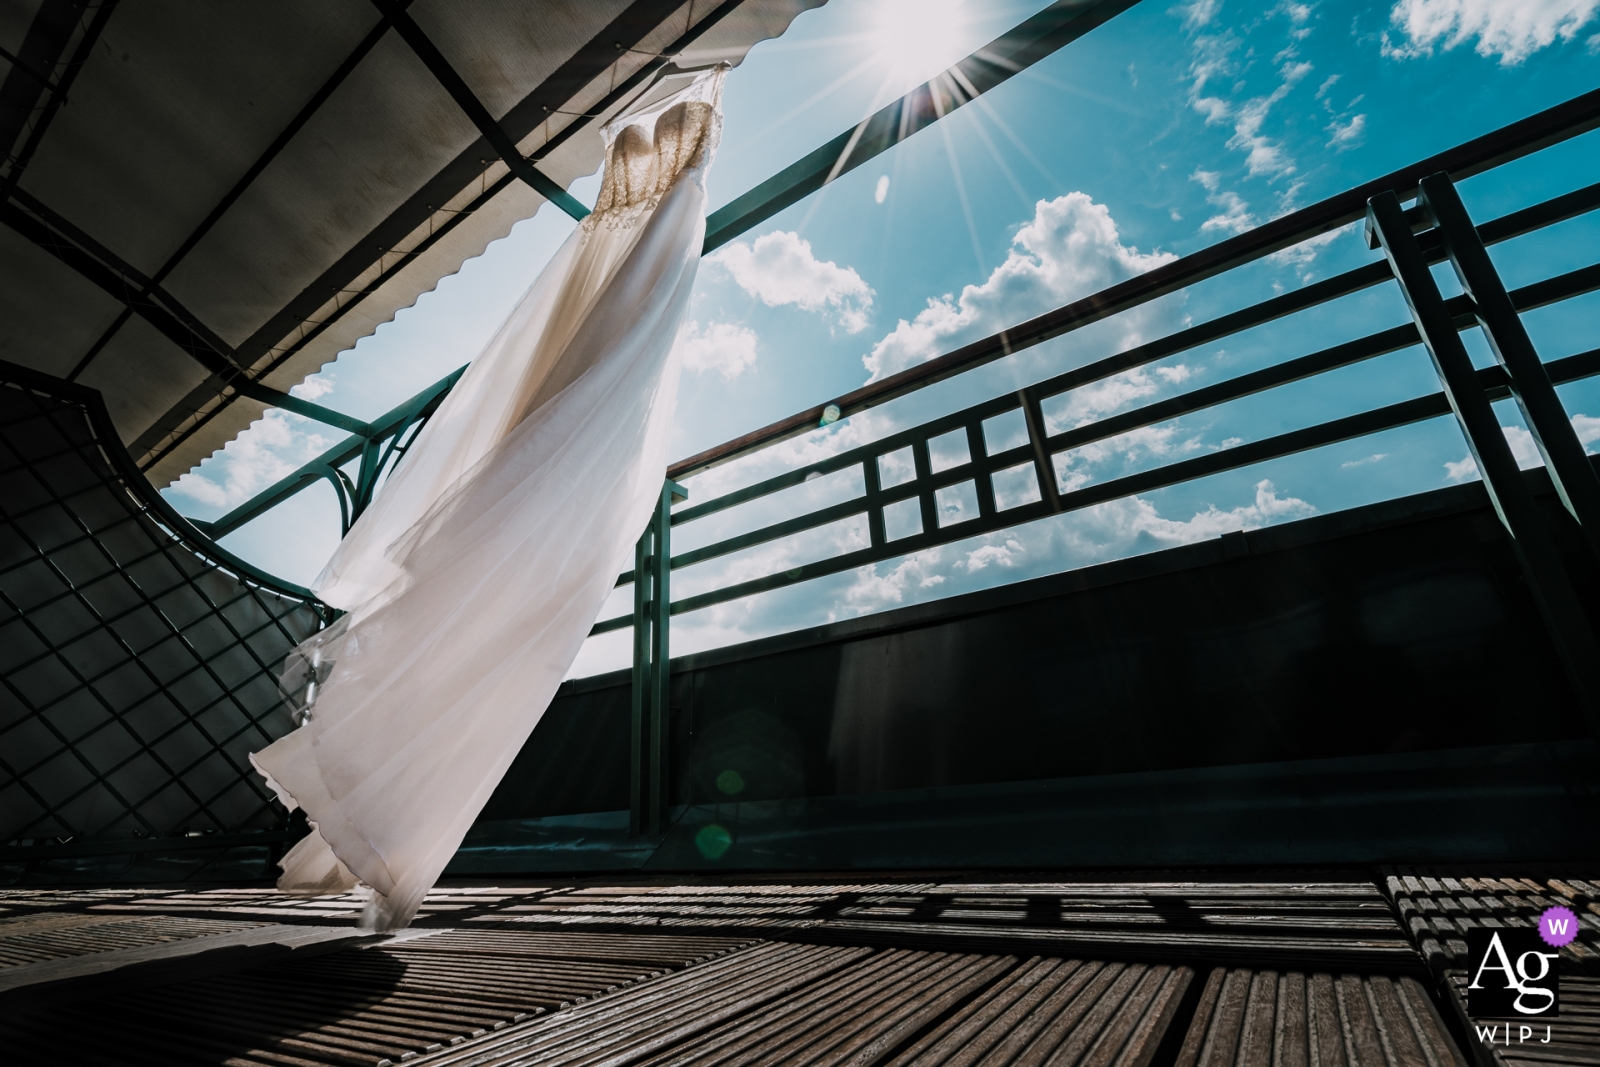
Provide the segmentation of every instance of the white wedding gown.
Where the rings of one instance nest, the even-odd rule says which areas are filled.
[[[302,726],[250,758],[285,804],[304,808],[313,831],[284,857],[280,889],[302,893],[341,892],[363,882],[374,891],[361,925],[387,931],[407,925],[548,705],[623,569],[661,491],[679,370],[672,349],[690,296],[705,231],[705,176],[719,136],[722,69],[661,83],[606,129],[607,159],[597,208],[567,240],[422,431],[401,465],[346,537],[314,586],[324,601],[349,613],[291,655],[283,684],[291,691],[314,674]]]

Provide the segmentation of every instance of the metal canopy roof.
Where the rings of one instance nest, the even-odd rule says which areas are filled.
[[[159,485],[182,474],[235,436],[292,388],[553,198],[572,215],[584,212],[562,189],[603,162],[598,128],[673,57],[680,67],[741,60],[753,43],[781,34],[797,14],[824,0],[539,0],[287,0],[267,6],[66,0],[24,0],[0,10],[0,146],[0,357],[99,389],[137,463]]]

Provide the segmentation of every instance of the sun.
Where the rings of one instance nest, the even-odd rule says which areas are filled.
[[[962,0],[873,0],[871,33],[877,55],[886,68],[885,73],[926,79],[949,66],[965,54],[962,46],[967,17],[966,3]]]

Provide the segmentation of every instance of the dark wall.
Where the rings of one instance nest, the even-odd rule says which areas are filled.
[[[841,795],[1557,741],[1588,736],[1502,529],[1476,484],[1222,539],[675,661],[672,688],[674,802],[699,805]],[[482,815],[484,822],[622,809],[627,806],[629,688],[625,674],[567,684]],[[1569,520],[1547,492],[1543,494],[1589,602],[1597,603],[1596,575]]]

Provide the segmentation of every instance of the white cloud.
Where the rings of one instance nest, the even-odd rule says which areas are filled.
[[[1203,451],[1206,446],[1198,434],[1190,434],[1177,424],[1157,427],[1143,427],[1055,456],[1055,466],[1062,491],[1070,493],[1096,480],[1093,468],[1118,459],[1129,465],[1136,465],[1145,457],[1166,459]]]
[[[933,549],[909,556],[880,574],[876,565],[861,567],[855,573],[855,580],[845,592],[846,615],[865,614],[883,610],[891,605],[903,603],[908,591],[934,588],[947,582],[945,575],[935,572],[945,556],[943,549]]]
[[[890,188],[890,177],[887,175],[881,175],[875,186],[874,199],[876,203],[881,204],[885,202]]]
[[[1220,0],[1194,0],[1189,4],[1180,6],[1176,9],[1184,14],[1184,29],[1195,29],[1209,24],[1214,20],[1222,5]]]
[[[1405,58],[1429,55],[1436,46],[1446,51],[1477,37],[1476,52],[1485,57],[1498,57],[1502,66],[1517,66],[1533,53],[1559,40],[1572,40],[1595,16],[1600,0],[1398,0],[1391,11],[1391,23],[1405,35],[1406,43],[1394,44],[1384,35],[1383,52],[1386,56]]]
[[[1206,219],[1201,226],[1201,232],[1221,231],[1228,234],[1242,233],[1254,227],[1257,223],[1254,215],[1248,210],[1249,204],[1232,191],[1223,191],[1207,198],[1211,204],[1224,208],[1222,212]]]
[[[1002,544],[987,544],[967,553],[965,559],[956,561],[956,566],[960,567],[970,574],[984,569],[991,564],[1004,568],[1016,567],[1028,551],[1015,537],[1010,537]]]
[[[1315,68],[1308,62],[1293,62],[1297,54],[1294,43],[1282,50],[1274,60],[1281,82],[1269,95],[1251,98],[1236,106],[1217,95],[1205,93],[1211,82],[1240,74],[1234,57],[1242,42],[1230,29],[1221,33],[1200,35],[1192,43],[1190,106],[1203,116],[1207,125],[1233,124],[1234,131],[1226,147],[1245,153],[1250,176],[1274,179],[1294,173],[1297,166],[1280,143],[1261,132],[1270,110]],[[1303,24],[1311,17],[1311,7],[1293,2],[1280,4],[1273,12],[1286,14],[1297,29],[1289,35],[1298,41],[1311,30]]]
[[[1380,462],[1387,457],[1387,454],[1380,453],[1359,459],[1346,461],[1341,464],[1341,468],[1347,469],[1370,465]]]
[[[1256,529],[1276,523],[1310,516],[1317,513],[1317,508],[1302,499],[1291,496],[1280,498],[1274,485],[1269,479],[1255,483],[1253,503],[1221,511],[1214,504],[1185,522],[1160,518],[1152,504],[1142,498],[1131,498],[1134,505],[1134,526],[1159,540],[1175,544],[1188,543],[1234,531]]]
[[[320,434],[303,432],[300,428],[309,421],[279,409],[271,409],[245,432],[228,444],[221,454],[208,458],[198,469],[185,473],[167,491],[173,494],[187,497],[203,507],[225,512],[249,499],[330,447],[332,442]]]
[[[1281,144],[1259,132],[1271,108],[1280,101],[1313,69],[1311,63],[1285,63],[1280,72],[1283,79],[1275,90],[1267,96],[1253,98],[1240,106],[1233,114],[1235,131],[1226,146],[1245,153],[1250,176],[1280,177],[1293,173],[1297,165],[1285,152]],[[1206,110],[1208,123],[1215,121],[1216,108],[1209,105]]]
[[[1325,128],[1331,136],[1326,146],[1341,151],[1360,144],[1364,135],[1366,114],[1357,114],[1342,125],[1337,119]]]
[[[1122,243],[1108,209],[1081,192],[1073,192],[1049,201],[1038,201],[1033,219],[1019,230],[1006,259],[982,285],[967,285],[956,298],[949,294],[928,300],[927,306],[911,321],[903,319],[863,359],[874,380],[938,356],[963,342],[991,333],[1175,259],[1171,253],[1144,253]]]
[[[1312,13],[1312,5],[1292,2],[1292,0],[1284,0],[1274,9],[1274,13],[1281,13],[1287,16],[1294,25],[1299,26],[1308,21]]]
[[[1190,70],[1193,80],[1191,87],[1191,102],[1202,111],[1201,98],[1208,84],[1213,80],[1234,75],[1238,69],[1233,57],[1241,42],[1230,30],[1219,34],[1209,34],[1196,37],[1192,45],[1195,55]]]
[[[336,384],[331,374],[317,374],[309,377],[289,390],[290,394],[298,398],[315,402],[335,390]]]
[[[1531,433],[1524,428],[1512,426],[1502,426],[1502,430],[1520,469],[1529,469],[1543,465],[1543,460]],[[1446,462],[1447,479],[1453,482],[1462,482],[1478,476],[1478,468],[1470,455],[1457,462]],[[1600,436],[1600,424],[1594,428],[1595,432],[1587,439],[1582,435],[1588,427],[1579,427],[1579,419],[1589,423],[1600,423],[1600,421],[1580,415],[1573,419],[1574,428],[1579,430],[1580,441],[1586,444]]]
[[[1052,434],[1093,422],[1115,413],[1126,410],[1161,391],[1164,385],[1176,385],[1189,379],[1194,373],[1186,363],[1154,368],[1136,368],[1050,398],[1042,406],[1047,433]],[[1148,440],[1149,433],[1170,433],[1145,428],[1111,440]],[[1106,447],[1106,441],[1085,448]],[[1074,450],[1073,455],[1082,454],[1083,450]]]
[[[727,379],[734,379],[755,363],[757,355],[758,335],[751,329],[729,322],[717,322],[704,327],[696,321],[690,320],[685,323],[678,336],[677,343],[685,369],[706,373],[715,371]]]
[[[809,243],[794,232],[779,231],[760,235],[751,245],[737,240],[709,255],[704,263],[725,269],[741,288],[770,306],[793,305],[808,311],[832,310],[839,325],[852,334],[867,328],[874,292],[853,268],[841,267],[831,261],[818,261]]]
[[[1317,508],[1294,496],[1280,497],[1272,482],[1266,479],[1255,484],[1253,502],[1224,510],[1211,506],[1186,520],[1164,519],[1154,503],[1142,497],[1131,497],[997,533],[981,546],[950,552],[951,545],[921,552],[879,572],[878,567],[860,567],[845,596],[849,614],[866,614],[915,600],[923,590],[936,590],[936,596],[1003,581],[1013,581],[1037,573],[1057,572],[1111,559],[1188,544],[1240,530],[1255,529],[1316,514]],[[992,571],[977,579],[972,578],[992,566],[1014,571],[1002,579]],[[945,577],[948,572],[953,589],[938,590]]]
[[[1221,231],[1227,234],[1237,234],[1253,228],[1256,224],[1255,216],[1250,213],[1248,204],[1236,192],[1229,190],[1219,191],[1220,176],[1218,172],[1198,169],[1189,177],[1205,187],[1208,193],[1207,199],[1210,204],[1223,209],[1221,213],[1210,217],[1201,225],[1201,232]]]
[[[1579,414],[1572,417],[1571,421],[1579,439],[1589,454],[1594,454],[1597,450],[1589,446],[1600,440],[1600,418],[1592,417],[1583,414]]]
[[[1271,254],[1267,260],[1276,264],[1302,268],[1313,262],[1322,248],[1357,228],[1358,223],[1351,223],[1342,227],[1319,234],[1294,245]],[[1309,282],[1313,276],[1309,271],[1301,274],[1302,283]]]

